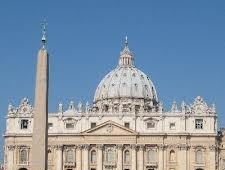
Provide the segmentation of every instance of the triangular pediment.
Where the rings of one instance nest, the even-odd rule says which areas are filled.
[[[87,130],[83,132],[83,135],[137,135],[137,132],[136,132],[131,129],[125,127],[119,124],[112,121],[108,121],[106,122],[105,122],[93,128]]]

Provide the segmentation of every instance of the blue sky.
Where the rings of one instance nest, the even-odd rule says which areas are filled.
[[[179,105],[183,99],[188,103],[192,102],[195,97],[199,95],[203,96],[207,102],[216,104],[219,118],[219,126],[225,126],[224,108],[225,95],[225,1],[191,0],[185,1],[177,0],[165,1],[142,0],[144,1],[121,0],[108,1],[104,0],[50,1],[9,1],[0,1],[0,53],[1,57],[0,68],[0,133],[4,133],[7,108],[9,101],[14,105],[18,105],[22,97],[28,97],[33,103],[36,62],[36,54],[41,45],[40,41],[41,37],[40,23],[46,18],[48,25],[48,48],[50,55],[50,90],[49,107],[51,112],[56,111],[58,103],[62,101],[66,106],[72,98],[77,104],[79,100],[92,102],[95,89],[102,77],[117,65],[119,53],[124,44],[124,36],[128,36],[130,49],[135,53],[135,65],[151,77],[157,89],[159,97],[168,111],[173,100],[177,100]],[[0,146],[3,142],[3,138],[0,138]]]

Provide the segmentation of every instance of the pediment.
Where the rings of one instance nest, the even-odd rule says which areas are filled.
[[[108,121],[106,122],[105,122],[99,125],[94,128],[88,129],[88,130],[83,132],[83,135],[117,135],[115,136],[120,135],[137,135],[137,132],[123,126],[112,121]]]

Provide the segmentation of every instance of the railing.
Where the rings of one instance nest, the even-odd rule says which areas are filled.
[[[65,162],[64,165],[66,168],[72,168],[76,166],[76,162]]]
[[[158,166],[158,162],[154,161],[147,161],[146,164],[146,166],[151,167],[157,167]]]
[[[28,165],[30,163],[27,161],[19,161],[19,165]]]
[[[116,162],[115,161],[111,161],[111,162],[106,161],[105,160],[104,165],[106,168],[111,168],[116,167]]]

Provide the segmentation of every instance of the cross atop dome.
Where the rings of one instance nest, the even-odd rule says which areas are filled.
[[[120,53],[119,66],[134,66],[134,59],[133,54],[130,50],[128,46],[128,38],[126,35],[125,40],[125,46],[124,48]]]

